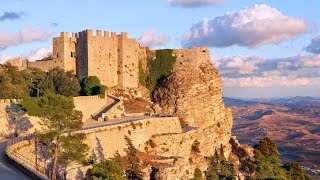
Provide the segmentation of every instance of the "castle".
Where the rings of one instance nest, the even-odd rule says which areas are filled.
[[[77,33],[72,33],[71,38],[67,32],[61,32],[59,37],[53,37],[53,52],[51,57],[33,62],[27,61],[20,58],[13,60],[9,60],[10,63],[22,69],[29,67],[39,68],[46,71],[56,67],[59,67],[67,71],[74,71],[78,79],[87,76],[96,76],[100,79],[101,83],[109,87],[117,87],[122,89],[137,88],[139,84],[139,64],[141,61],[145,65],[148,60],[155,58],[155,51],[149,50],[149,48],[143,47],[134,39],[128,38],[128,34],[125,32],[118,34],[112,32],[97,30],[95,36],[92,30],[88,29]],[[210,51],[206,48],[194,48],[192,49],[176,49],[173,54],[177,60],[187,64],[196,67],[204,61],[208,61],[210,58]]]

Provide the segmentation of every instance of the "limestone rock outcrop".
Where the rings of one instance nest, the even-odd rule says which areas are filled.
[[[166,159],[166,163],[160,162],[157,164],[160,167],[165,179],[188,179],[193,177],[193,172],[198,167],[202,172],[206,170],[208,162],[205,158],[213,155],[216,150],[224,149],[224,155],[227,159],[232,158],[232,146],[229,142],[231,138],[232,120],[232,113],[230,109],[225,108],[222,96],[222,80],[217,70],[211,65],[209,51],[208,49],[199,49],[201,59],[196,59],[200,56],[194,56],[175,51],[175,56],[177,56],[176,62],[171,73],[153,93],[153,101],[160,106],[163,114],[172,114],[178,116],[184,131],[182,133],[154,135],[150,140],[146,150],[147,154],[152,157],[162,157],[159,159]],[[192,147],[197,140],[199,147],[199,152],[193,152]]]
[[[154,102],[159,104],[163,111],[163,113],[172,114],[179,116],[183,125],[195,127],[207,127],[215,123],[226,116],[227,111],[224,105],[222,97],[222,80],[217,70],[207,61],[195,66],[190,66],[190,64],[177,58],[177,61],[174,66],[172,73],[153,94]]]

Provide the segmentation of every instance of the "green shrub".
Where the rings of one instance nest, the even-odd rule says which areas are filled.
[[[167,76],[168,76],[171,71],[176,60],[176,57],[172,56],[173,50],[169,49],[164,49],[162,50],[157,50],[156,53],[156,59],[148,61],[148,72],[146,75],[141,66],[140,64],[139,69],[139,78],[141,85],[145,84],[146,87],[151,91]]]
[[[124,174],[124,170],[122,166],[117,162],[113,160],[105,160],[100,163],[94,165],[93,168],[89,169],[88,172],[89,176],[93,179],[114,180],[123,180],[126,178],[123,178]]]
[[[141,62],[139,62],[139,83],[144,86],[147,87],[146,81],[147,79],[147,72],[145,72],[142,66]]]
[[[106,90],[106,87],[100,83],[100,81],[98,77],[96,76],[88,76],[90,77],[85,77],[80,80],[80,87],[81,85],[80,95],[84,96],[99,95],[100,95],[100,97],[104,98]]]

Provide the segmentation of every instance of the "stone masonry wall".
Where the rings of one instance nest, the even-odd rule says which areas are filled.
[[[19,70],[23,70],[27,68],[27,60],[23,59],[19,57],[17,58],[11,59],[5,62],[5,63],[9,63],[14,66],[18,67]]]
[[[110,37],[108,32],[104,32],[103,36],[102,31],[98,31],[96,36],[93,35],[91,30],[87,30],[88,56],[88,76],[96,76],[100,79],[101,83],[109,87],[117,86],[118,84],[117,72],[118,66],[117,38],[113,37]]]
[[[125,155],[124,149],[126,148],[126,142],[124,138],[126,135],[131,139],[133,144],[138,150],[143,151],[147,144],[146,143],[152,136],[158,134],[162,134],[181,133],[182,131],[178,117],[151,117],[147,118],[142,116],[142,120],[131,122],[118,124],[118,125],[109,126],[87,131],[81,131],[87,134],[86,142],[89,146],[91,155],[102,156],[105,158],[109,158],[113,157],[114,153],[118,150],[121,155]]]
[[[119,62],[119,70],[118,68],[119,74],[118,75],[119,81],[119,85],[122,89],[129,88],[137,88],[138,86],[139,80],[138,74],[139,76],[139,56],[140,46],[136,41],[135,39],[128,39],[128,37],[127,33],[121,33],[118,37],[119,52],[118,56]]]
[[[79,96],[77,97],[73,97],[73,99],[75,106],[75,110],[81,111],[83,115],[83,117],[82,119],[84,123],[87,119],[90,119],[97,113],[110,104],[114,103],[113,102],[113,99],[109,98],[106,95],[106,98],[101,98],[98,96]]]

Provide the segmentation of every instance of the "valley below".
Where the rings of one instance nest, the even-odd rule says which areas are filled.
[[[320,99],[309,97],[293,97],[295,98],[271,99],[252,99],[246,100],[230,98],[224,98],[226,106],[230,107],[232,109],[234,121],[232,134],[238,138],[240,143],[245,144],[254,145],[262,138],[266,136],[270,137],[278,144],[278,148],[281,154],[282,160],[286,162],[291,161],[295,161],[300,163],[305,171],[316,178],[320,178]]]

